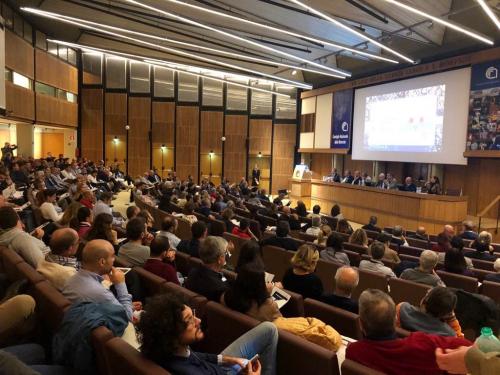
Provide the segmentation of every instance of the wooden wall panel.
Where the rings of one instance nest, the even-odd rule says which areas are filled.
[[[152,102],[152,161],[153,167],[157,168],[163,173],[162,177],[166,177],[167,173],[166,171],[174,169],[174,144],[175,108],[175,102]],[[161,146],[165,144],[166,148],[162,151]],[[162,171],[162,166],[164,170]]]
[[[103,91],[102,89],[82,89],[81,98],[81,156],[94,161],[103,159]]]
[[[273,148],[272,163],[272,194],[277,194],[277,191],[281,189],[289,189],[289,179],[292,176],[294,167],[294,151],[296,143],[296,124],[275,124],[274,127]]]
[[[15,71],[32,79],[34,78],[34,51],[32,46],[26,41],[9,30],[5,30],[5,66]]]
[[[373,161],[369,160],[352,160],[352,156],[348,154],[344,156],[344,170],[345,170],[349,169],[353,175],[355,170],[359,170],[362,173],[366,172],[371,176],[373,172]]]
[[[153,144],[159,143],[159,145],[164,144],[168,147],[174,147],[174,137],[175,115],[175,102],[152,102],[152,136]]]
[[[73,103],[50,96],[36,93],[35,95],[36,99],[36,121],[49,124],[62,125],[76,127],[78,126],[78,103]]]
[[[8,113],[8,117],[24,119],[31,121],[35,119],[35,96],[34,91],[13,84],[12,82],[7,81],[5,82],[6,92],[6,110]]]
[[[467,166],[453,165],[444,165],[443,185],[444,189],[462,189],[463,195],[468,196],[468,214],[475,215],[482,211],[500,192],[500,176],[497,171],[500,170],[500,160],[493,159],[469,158]],[[491,217],[496,218],[496,206],[486,214],[486,217]]]
[[[77,94],[78,92],[78,69],[75,67],[42,50],[36,49],[35,53],[36,63],[36,80],[49,85]]]
[[[199,133],[199,107],[195,106],[178,106],[176,109],[176,170],[178,178],[185,179],[191,174],[196,182],[198,173],[198,155]]]
[[[310,167],[312,174],[312,178],[317,179],[322,179],[322,177],[331,173],[332,169],[333,154],[323,154],[317,153],[319,154],[311,154],[311,163]],[[339,174],[343,172],[339,170]]]
[[[236,182],[246,175],[247,151],[247,144],[246,144],[248,125],[248,117],[243,115],[226,115],[225,122],[225,135],[226,139],[224,147],[224,177]]]
[[[127,156],[126,152],[127,146],[127,132],[125,128],[127,124],[127,94],[123,93],[105,93],[105,115],[104,119],[105,137],[105,160],[108,165],[115,162],[119,163],[122,170],[126,170]],[[118,137],[118,143],[113,142],[114,137]]]
[[[272,126],[272,120],[261,120],[254,119],[250,120],[249,139],[249,155],[257,155],[260,151],[264,155],[271,155]]]
[[[212,149],[215,154],[222,154],[222,143],[221,138],[223,134],[223,129],[224,113],[220,111],[201,111],[200,136],[200,154],[208,154]]]
[[[150,169],[150,143],[151,113],[151,99],[148,97],[129,97],[128,102],[128,123],[130,127],[128,138],[128,167],[129,175],[134,176],[140,175]]]

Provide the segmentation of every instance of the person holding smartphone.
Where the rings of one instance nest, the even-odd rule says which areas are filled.
[[[154,297],[148,301],[147,309],[142,314],[137,327],[140,333],[140,349],[143,355],[168,371],[174,374],[197,375],[232,375],[236,374],[257,375],[274,375],[276,371],[276,351],[278,339],[278,330],[270,321],[262,323],[238,338],[218,355],[192,351],[190,345],[200,341],[204,336],[201,326],[201,321],[196,315],[194,311],[175,295],[162,294]]]

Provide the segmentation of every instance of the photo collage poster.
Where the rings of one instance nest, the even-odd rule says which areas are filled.
[[[467,151],[500,151],[500,60],[472,65],[471,88],[469,104],[468,129],[467,135],[466,150]]]

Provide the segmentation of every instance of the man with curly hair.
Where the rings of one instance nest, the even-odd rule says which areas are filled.
[[[201,326],[201,320],[195,316],[195,312],[180,299],[174,295],[162,294],[156,296],[149,300],[146,311],[142,313],[138,328],[140,333],[139,338],[141,351],[145,356],[173,374],[184,375],[231,375],[239,373],[243,369],[247,375],[274,375],[276,371],[276,350],[278,339],[278,330],[270,321],[262,323],[240,337],[218,355],[195,352],[190,349],[190,345],[200,341],[204,336]],[[255,354],[259,354],[259,360],[248,362]]]

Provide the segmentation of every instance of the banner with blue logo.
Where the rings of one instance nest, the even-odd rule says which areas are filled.
[[[351,141],[351,134],[353,111],[353,89],[348,89],[334,92],[333,99],[332,133],[331,148],[338,149],[349,149]]]
[[[468,128],[468,132],[466,146],[466,151],[485,151],[485,155],[488,151],[500,151],[500,60],[492,61],[473,65],[471,69],[471,87],[469,107]]]

